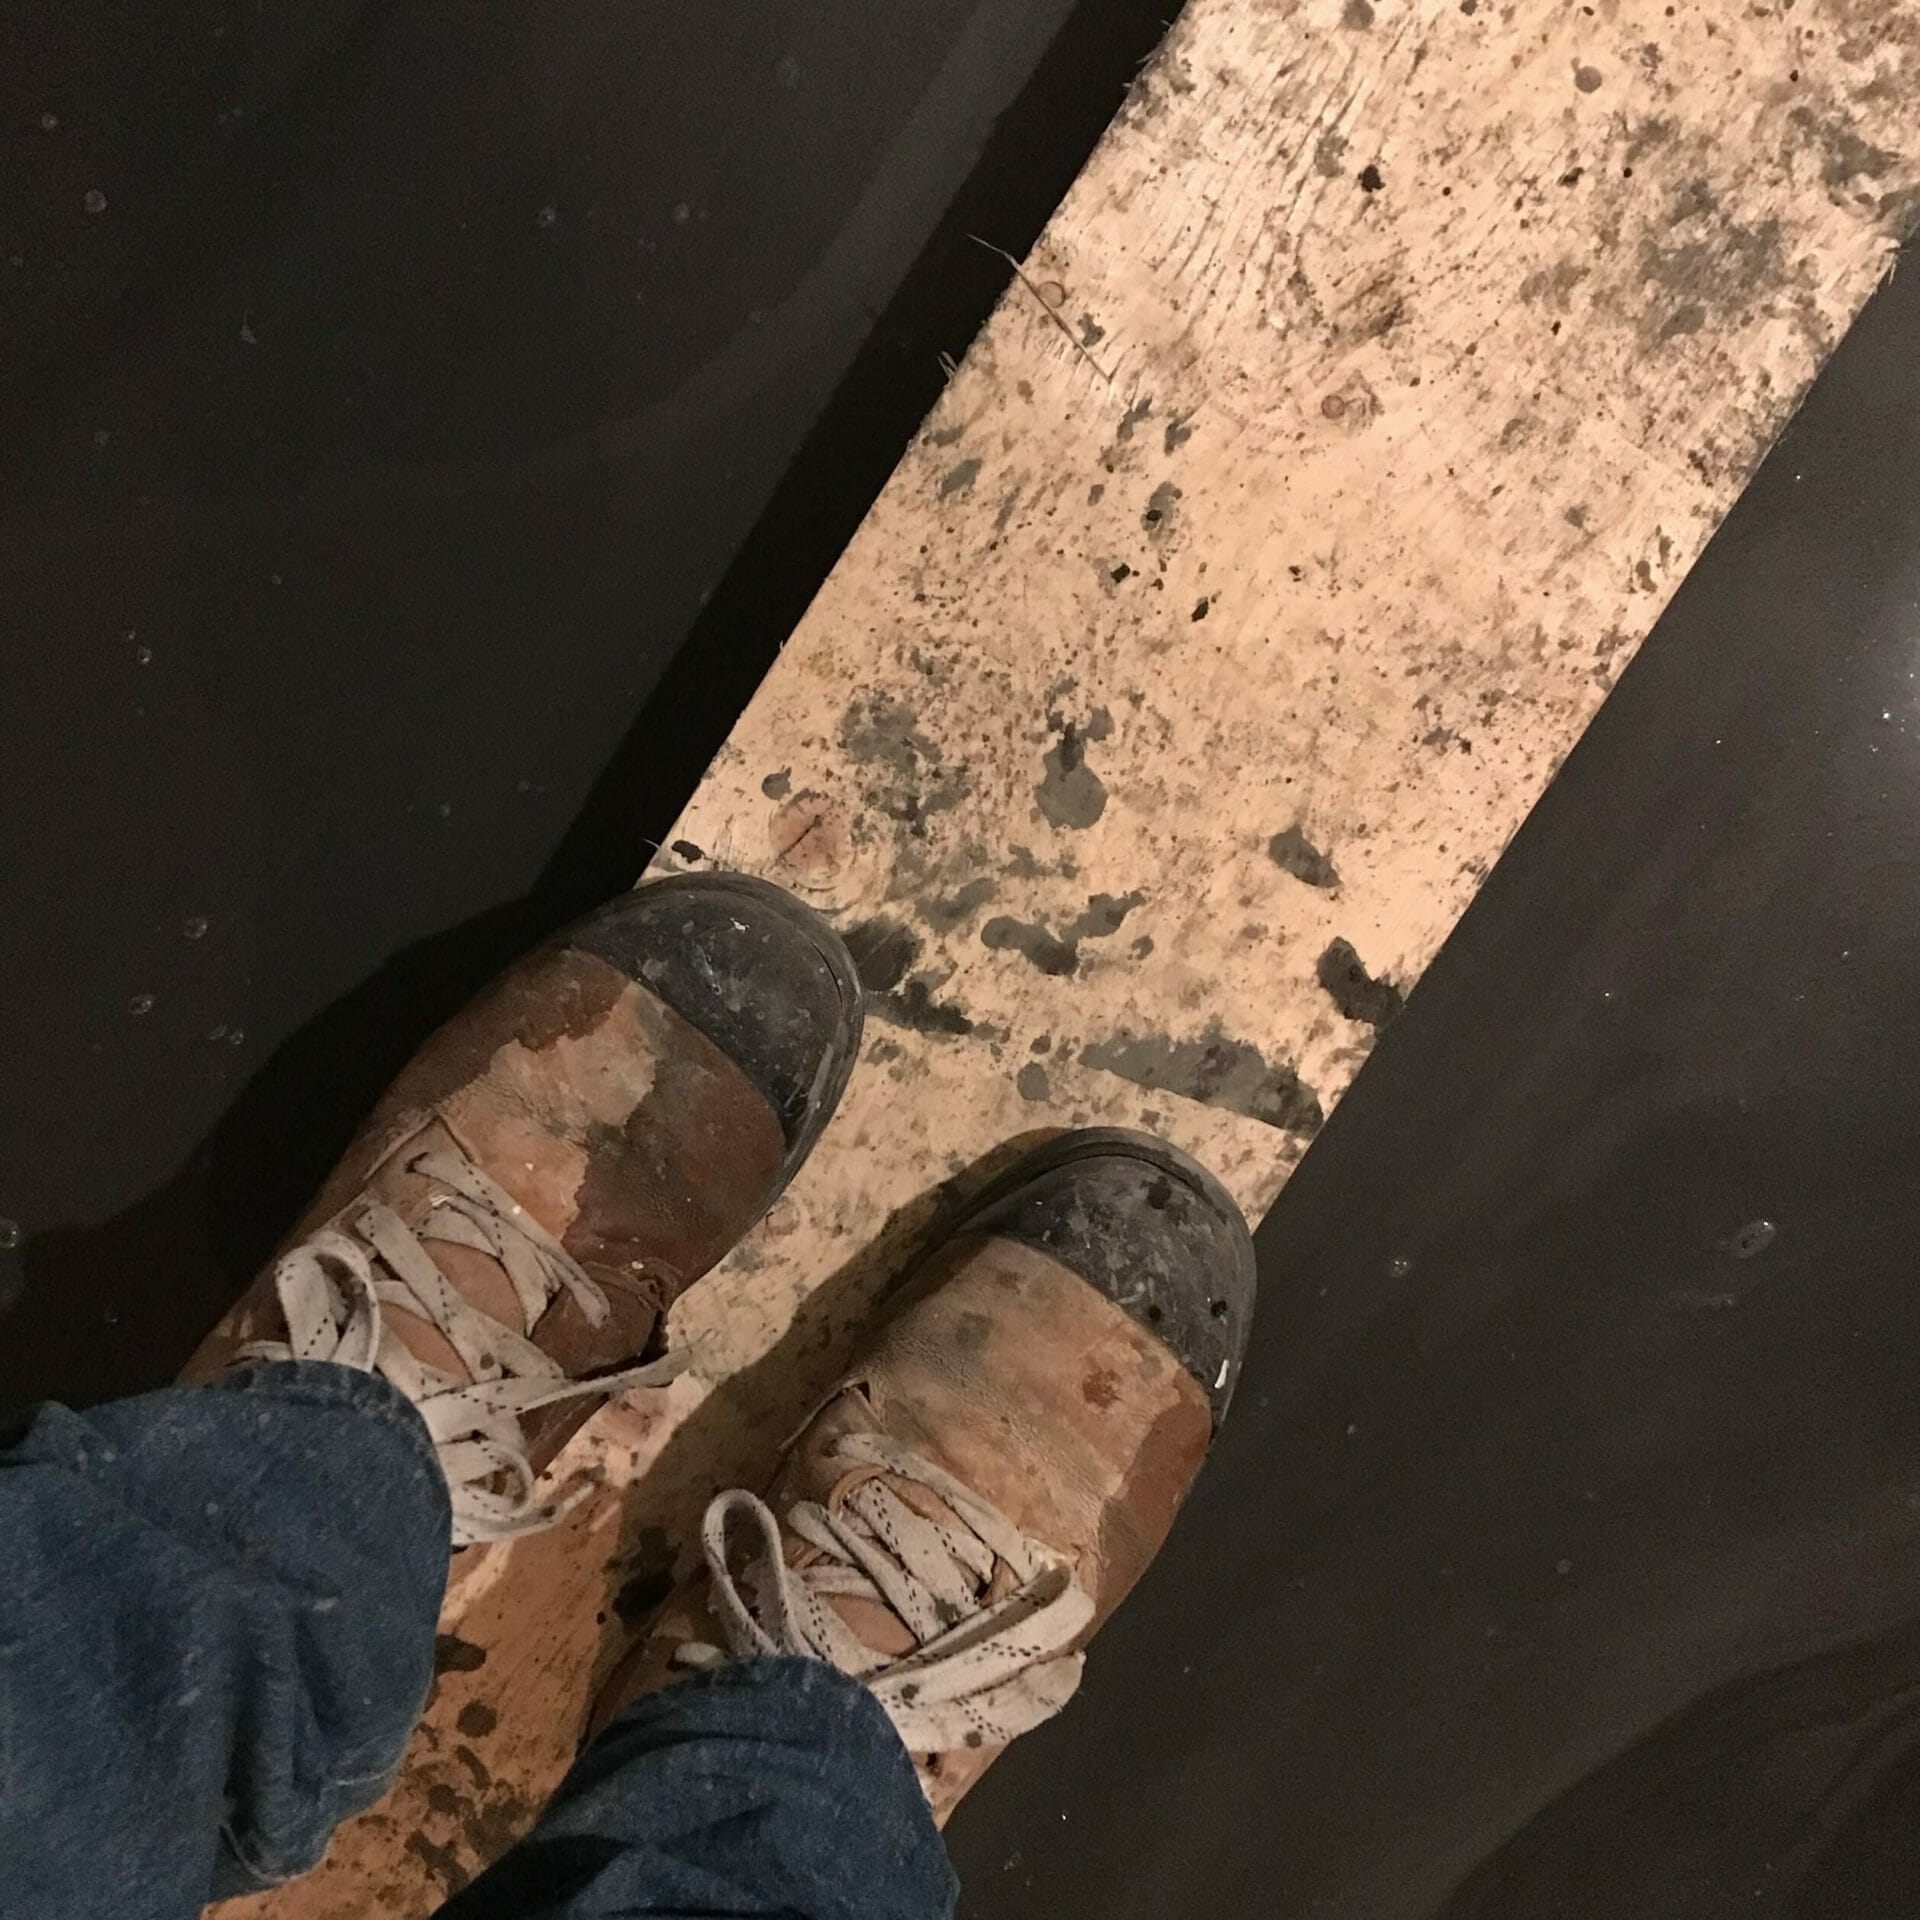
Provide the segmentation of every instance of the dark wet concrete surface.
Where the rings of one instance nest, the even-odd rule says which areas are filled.
[[[1901,274],[1878,296],[1313,1149],[1260,1236],[1262,1296],[1242,1388],[1216,1457],[1164,1560],[1106,1633],[1072,1714],[1014,1750],[953,1828],[971,1914],[1390,1916],[1815,1915],[1911,1912],[1920,1883],[1912,1814],[1920,1799],[1920,1147],[1920,280]]]

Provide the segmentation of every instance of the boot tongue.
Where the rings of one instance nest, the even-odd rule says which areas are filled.
[[[961,1532],[963,1524],[948,1506],[927,1488],[880,1469],[865,1466],[852,1469],[828,1458],[836,1442],[847,1434],[885,1431],[865,1392],[857,1383],[846,1386],[814,1419],[780,1477],[775,1511],[783,1516],[798,1500],[811,1500],[839,1518],[848,1495],[867,1481],[879,1481],[921,1515]],[[827,1595],[826,1602],[864,1645],[889,1662],[913,1653],[920,1644],[910,1626],[885,1602],[854,1595]],[[1008,1584],[1007,1568],[997,1566],[982,1604],[997,1596]],[[801,1568],[819,1555],[804,1545],[789,1554],[790,1563]]]
[[[336,1217],[336,1224],[357,1236],[357,1222],[370,1202],[385,1206],[417,1233],[446,1191],[443,1184],[416,1169],[423,1156],[444,1151],[466,1158],[464,1145],[443,1121],[435,1119],[395,1148],[375,1171],[360,1194]],[[431,1239],[426,1244],[434,1264],[467,1302],[513,1331],[525,1331],[518,1296],[504,1267],[494,1256],[461,1244]],[[424,1364],[463,1380],[469,1369],[437,1327],[401,1304],[385,1307],[386,1324],[407,1349]],[[556,1228],[539,1203],[542,1197],[514,1178],[515,1169],[495,1169],[492,1176],[550,1232]]]

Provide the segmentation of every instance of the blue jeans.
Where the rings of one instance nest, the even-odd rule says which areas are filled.
[[[217,1386],[169,1389],[79,1414],[54,1404],[34,1409],[0,1444],[0,1915],[45,1920],[192,1920],[207,1900],[276,1884],[316,1864],[338,1822],[377,1799],[393,1779],[431,1680],[435,1623],[447,1574],[448,1497],[420,1420],[380,1379],[319,1363],[282,1363],[235,1374]],[[446,1920],[598,1920],[727,1916],[729,1920],[930,1920],[953,1913],[957,1886],[902,1745],[866,1690],[818,1662],[746,1661],[641,1699],[588,1748],[531,1834],[443,1909]]]

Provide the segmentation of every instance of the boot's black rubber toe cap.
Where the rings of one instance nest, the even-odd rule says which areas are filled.
[[[1223,1418],[1237,1382],[1251,1326],[1255,1291],[1254,1249],[1244,1216],[1219,1181],[1190,1157],[1151,1136],[1118,1130],[1088,1130],[1064,1135],[1026,1155],[956,1216],[948,1233],[991,1233],[1029,1244],[1071,1268],[1146,1327],[1182,1361],[1209,1396],[1216,1425]]]
[[[853,962],[839,936],[811,908],[772,884],[740,874],[692,874],[646,883],[588,916],[565,934],[565,944],[603,959],[645,986],[722,1050],[767,1098],[780,1119],[795,1166],[822,1131],[850,1077],[860,1039],[864,1000]]]

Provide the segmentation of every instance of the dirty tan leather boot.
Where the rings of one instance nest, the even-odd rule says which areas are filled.
[[[609,904],[510,970],[424,1046],[389,1089],[279,1256],[195,1353],[185,1377],[204,1380],[233,1365],[271,1359],[325,1359],[381,1373],[422,1411],[452,1489],[455,1545],[506,1537],[553,1523],[577,1495],[540,1501],[534,1478],[606,1394],[664,1382],[681,1362],[651,1358],[666,1308],[759,1220],[796,1172],[836,1106],[854,1064],[863,1013],[860,986],[843,943],[814,913],[778,888],[738,875],[691,875],[648,884]]]
[[[952,1222],[906,1290],[906,1303],[791,1446],[765,1502],[742,1489],[720,1494],[706,1512],[700,1567],[668,1601],[601,1696],[596,1727],[642,1693],[729,1658],[791,1653],[824,1659],[863,1680],[887,1710],[913,1757],[936,1818],[942,1820],[1009,1741],[1057,1712],[1079,1684],[1084,1643],[1136,1582],[1164,1541],[1235,1387],[1251,1321],[1255,1264],[1245,1221],[1220,1184],[1183,1154],[1147,1136],[1105,1131],[1067,1135],[1020,1162]]]

